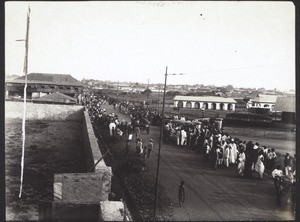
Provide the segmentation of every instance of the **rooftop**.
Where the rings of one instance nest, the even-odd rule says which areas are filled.
[[[227,98],[216,96],[175,96],[173,100],[180,101],[186,101],[203,102],[215,102],[234,103],[238,103],[232,98]]]
[[[276,103],[274,107],[275,112],[276,111],[291,112],[296,112],[296,106],[295,108],[296,98],[294,97],[278,97],[276,101]]]
[[[274,103],[275,105],[276,101],[276,100],[278,96],[276,95],[271,95],[259,94],[251,100],[254,102],[261,103]]]
[[[65,85],[69,85],[78,86],[83,85],[70,75],[68,74],[57,74],[39,73],[31,73],[27,75],[27,83],[36,84],[46,84]],[[22,76],[11,80],[7,80],[6,82],[13,83],[25,83],[25,76]]]

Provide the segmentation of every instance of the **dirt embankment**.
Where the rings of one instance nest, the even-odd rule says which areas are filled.
[[[39,201],[49,201],[53,200],[53,188],[54,174],[59,173],[67,173],[84,172],[86,169],[84,158],[84,154],[82,136],[82,122],[60,122],[38,121],[30,121],[26,123],[26,139],[23,190],[21,199],[17,196],[19,195],[20,182],[22,143],[22,125],[21,120],[6,120],[5,129],[5,168],[6,180],[6,220],[11,221],[34,220],[38,220],[38,209]]]

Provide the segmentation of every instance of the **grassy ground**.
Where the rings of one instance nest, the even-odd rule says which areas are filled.
[[[66,173],[85,172],[86,168],[84,158],[84,154],[82,136],[81,130],[82,126],[82,122],[60,122],[38,121],[27,121],[26,130],[25,164],[24,171],[23,192],[21,198],[18,197],[20,184],[20,175],[21,149],[22,145],[21,136],[22,135],[21,128],[22,125],[21,120],[6,120],[5,127],[5,147],[6,203],[6,221],[19,221],[38,220],[38,209],[39,201],[44,201],[53,200],[53,182],[55,173]]]

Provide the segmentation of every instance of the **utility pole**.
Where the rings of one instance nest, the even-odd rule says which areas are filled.
[[[117,101],[118,103],[119,90],[119,80],[117,83]]]
[[[157,169],[156,174],[155,191],[155,198],[154,215],[154,219],[156,218],[156,214],[158,202],[158,184],[159,174],[160,158],[160,154],[162,143],[163,132],[164,122],[164,117],[165,99],[166,90],[167,80],[167,76],[170,75],[184,75],[183,73],[177,74],[168,74],[168,68],[166,65],[165,81],[164,86],[163,101],[162,112],[162,116],[160,128],[159,146],[158,153]]]
[[[29,35],[30,16],[30,7],[28,7],[27,20],[26,36],[25,43],[25,53],[24,66],[23,71],[25,76],[24,95],[23,117],[22,124],[22,149],[21,166],[21,170],[20,187],[19,198],[21,198],[22,192],[23,179],[24,165],[25,144],[25,137],[26,139],[25,130],[25,126],[26,112],[26,108],[27,90],[27,83],[28,65],[28,51],[29,45],[28,47]]]
[[[147,92],[147,102],[146,100],[147,106],[147,110],[148,108],[148,104],[149,94]],[[149,91],[149,77],[148,80],[148,84],[147,88]]]
[[[157,112],[159,112],[159,108],[160,98],[160,89],[158,86],[158,93],[157,106]]]

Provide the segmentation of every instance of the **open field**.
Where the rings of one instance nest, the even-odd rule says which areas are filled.
[[[66,122],[34,121],[28,121],[26,125],[26,137],[25,160],[24,176],[22,197],[19,200],[20,174],[20,167],[22,147],[22,143],[21,139],[22,135],[21,127],[22,125],[21,120],[7,119],[5,125],[5,153],[6,197],[6,221],[19,221],[38,220],[38,207],[39,201],[48,200],[53,200],[53,182],[55,173],[66,173],[85,172],[85,166],[83,145],[82,136],[82,122]]]

